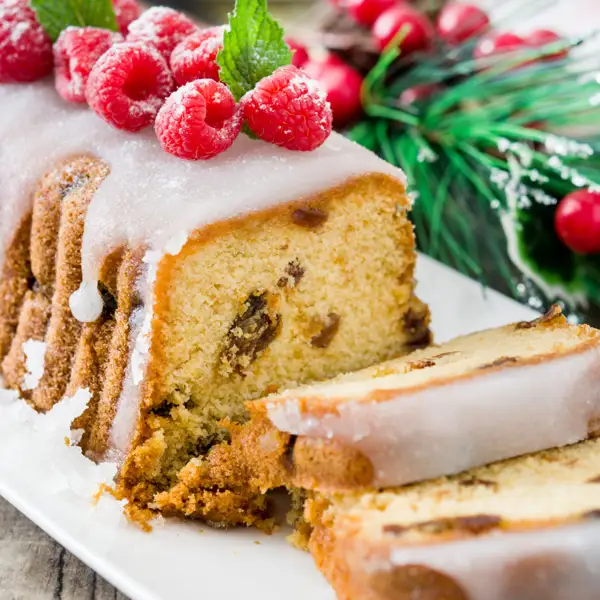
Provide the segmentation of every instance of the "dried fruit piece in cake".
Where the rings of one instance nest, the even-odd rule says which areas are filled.
[[[86,89],[86,98],[90,107],[108,123],[120,129],[135,132],[152,125],[161,107],[174,88],[174,81],[165,61],[153,46],[137,43],[123,43],[111,47],[96,63],[89,77]]]
[[[454,600],[512,600],[523,598],[530,600],[596,600],[600,579],[598,568],[600,524],[598,518],[600,503],[600,440],[594,439],[561,449],[554,449],[495,464],[451,477],[376,493],[340,496],[314,496],[307,504],[305,516],[314,528],[308,543],[316,562],[335,589],[339,599],[396,600],[400,598],[448,598]]]
[[[85,94],[88,79],[92,69],[99,58],[114,44],[122,40],[121,35],[104,29],[89,27],[70,27],[62,31],[54,47],[55,83],[58,92],[66,101],[82,103],[86,101]]]
[[[336,490],[397,485],[453,473],[512,456],[579,441],[596,432],[600,411],[600,332],[590,327],[569,325],[555,306],[547,315],[531,323],[511,325],[462,337],[359,372],[340,376],[332,381],[287,391],[264,399],[258,403],[278,430],[297,437],[292,453],[296,486],[330,490]],[[408,312],[405,327],[418,339],[422,336],[423,322]],[[348,456],[360,456],[371,469],[360,469],[360,478],[349,466]],[[328,455],[324,461],[318,457],[323,451]],[[332,330],[325,328],[321,335],[320,339]]]

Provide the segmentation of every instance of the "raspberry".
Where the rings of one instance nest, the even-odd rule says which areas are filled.
[[[244,115],[252,132],[263,140],[291,150],[310,151],[320,147],[330,135],[332,128],[332,111],[325,94],[319,87],[317,82],[293,65],[280,68],[272,75],[261,80],[253,91],[249,92],[242,100]]]
[[[127,35],[129,24],[138,18],[142,12],[141,8],[137,2],[137,0],[112,0],[116,18],[120,31],[123,36]]]
[[[138,43],[126,43],[113,45],[98,61],[90,74],[86,90],[86,98],[91,108],[103,119],[117,128],[129,131],[137,131],[152,124],[161,106],[174,88],[174,83],[167,65],[161,55],[154,47]]]
[[[222,83],[207,79],[191,81],[173,93],[159,112],[155,124],[155,130],[161,144],[165,151],[180,158],[192,160],[204,160],[209,159],[227,150],[234,142],[240,133],[242,125],[242,116],[233,96],[227,87]]]
[[[122,35],[107,30],[91,27],[69,27],[63,30],[54,46],[55,84],[58,92],[66,101],[85,103],[85,90],[89,76],[94,65],[97,61],[113,44],[122,40]]]
[[[0,83],[33,81],[44,77],[52,71],[52,43],[49,37],[37,20],[35,12],[26,0],[0,0]]]
[[[177,45],[171,54],[170,63],[175,80],[180,86],[197,79],[212,79],[219,82],[219,67],[216,61],[218,52],[223,46],[224,27],[216,27],[193,33]]]
[[[153,7],[145,12],[136,20],[129,25],[129,33],[127,37],[127,42],[143,42],[153,44],[158,50],[166,61],[169,61],[172,51],[182,40],[198,29],[195,23],[183,14],[166,7]]]

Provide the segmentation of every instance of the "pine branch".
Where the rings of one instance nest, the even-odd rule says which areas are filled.
[[[600,188],[600,135],[585,134],[576,139],[564,133],[595,125],[600,133],[600,59],[597,52],[586,53],[588,39],[574,39],[488,59],[485,63],[471,58],[475,39],[458,48],[419,57],[419,62],[401,56],[393,43],[364,82],[363,101],[367,118],[350,133],[352,138],[405,170],[417,196],[412,213],[420,249],[485,282],[486,273],[496,272],[503,287],[515,295],[524,288],[537,290],[546,301],[561,299],[574,309],[586,294],[600,305],[600,255],[576,256],[563,245],[554,233],[553,216],[557,201],[575,189],[591,186]],[[525,11],[538,12],[552,3],[548,0],[506,1],[506,24],[521,19]],[[404,90],[423,84],[444,86],[429,99],[410,106],[401,106],[398,99]],[[567,60],[547,60],[567,48]]]

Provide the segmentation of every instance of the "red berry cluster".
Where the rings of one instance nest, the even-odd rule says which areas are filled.
[[[81,61],[84,53],[82,46],[88,45],[90,55],[98,54],[104,43],[101,39],[106,40],[107,32],[100,30],[95,30],[83,36],[71,35],[68,41],[63,40],[61,48],[53,54],[52,41],[39,23],[35,12],[31,7],[28,0],[0,0],[0,83],[21,82],[28,82],[37,80],[47,76],[52,72],[54,62],[57,61],[56,68],[60,70],[61,83],[59,88],[72,100],[81,101],[81,94],[76,92],[80,77],[86,68]],[[141,10],[136,0],[112,0],[118,25],[122,34],[126,34],[129,24],[140,15]],[[65,65],[66,53],[75,53],[80,57],[73,66],[74,81],[67,86],[64,80],[70,76]],[[119,38],[113,38],[110,43],[114,43]]]
[[[381,53],[405,32],[400,42],[403,57],[419,51],[427,51],[437,44],[456,46],[472,40],[474,57],[483,61],[493,56],[525,48],[538,48],[560,41],[560,36],[550,30],[536,30],[525,38],[511,33],[495,33],[491,30],[489,17],[480,7],[464,2],[447,2],[434,22],[424,13],[411,4],[409,0],[330,0],[337,10],[345,13],[360,27],[369,31],[375,48]],[[357,118],[361,110],[360,94],[362,79],[357,71],[334,56],[329,56],[316,63],[310,60],[301,66],[312,76],[317,78],[326,91],[333,110],[336,126],[343,127]],[[424,100],[439,90],[439,86],[428,85],[406,90],[399,99],[400,103],[406,105]],[[564,57],[567,50],[545,57],[545,61]],[[528,59],[523,65],[533,62]]]
[[[26,0],[0,0],[0,82],[30,81],[44,77],[54,69],[56,90],[67,102],[86,103],[103,119],[117,128],[132,132],[154,125],[159,140],[166,151],[181,158],[196,160],[211,158],[230,147],[239,134],[245,121],[252,132],[261,139],[291,150],[310,151],[321,145],[332,132],[331,109],[317,83],[293,65],[281,68],[263,80],[237,104],[228,86],[219,81],[218,52],[223,46],[224,26],[202,30],[186,16],[170,8],[156,7],[142,13],[135,0],[112,0],[121,34],[93,27],[70,27],[62,31],[54,47]],[[293,61],[299,65],[309,58],[299,47]]]
[[[407,55],[415,52],[429,49],[436,40],[451,45],[458,45],[483,34],[490,29],[490,18],[480,7],[464,2],[448,2],[442,9],[435,24],[425,14],[410,4],[410,0],[331,0],[337,8],[344,11],[359,25],[371,30],[375,46],[381,51],[387,48],[405,27],[407,32],[401,43],[402,54]],[[536,30],[526,38],[511,34],[496,35],[484,40],[475,52],[476,56],[486,56],[514,50],[521,47],[540,47],[557,41],[561,38],[553,32],[546,30]]]

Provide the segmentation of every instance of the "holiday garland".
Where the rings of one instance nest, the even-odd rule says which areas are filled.
[[[366,117],[350,132],[352,138],[406,171],[415,198],[413,217],[420,249],[486,284],[494,283],[537,308],[560,300],[574,317],[593,304],[600,307],[600,137],[594,133],[600,131],[600,60],[597,53],[587,51],[587,39],[561,40],[533,48],[522,48],[500,55],[474,58],[479,40],[476,36],[455,47],[439,43],[432,52],[402,57],[401,46],[408,32],[405,27],[385,50],[363,85],[363,104]],[[534,11],[549,5],[549,1],[530,0],[525,8]],[[527,12],[519,2],[519,16]]]

